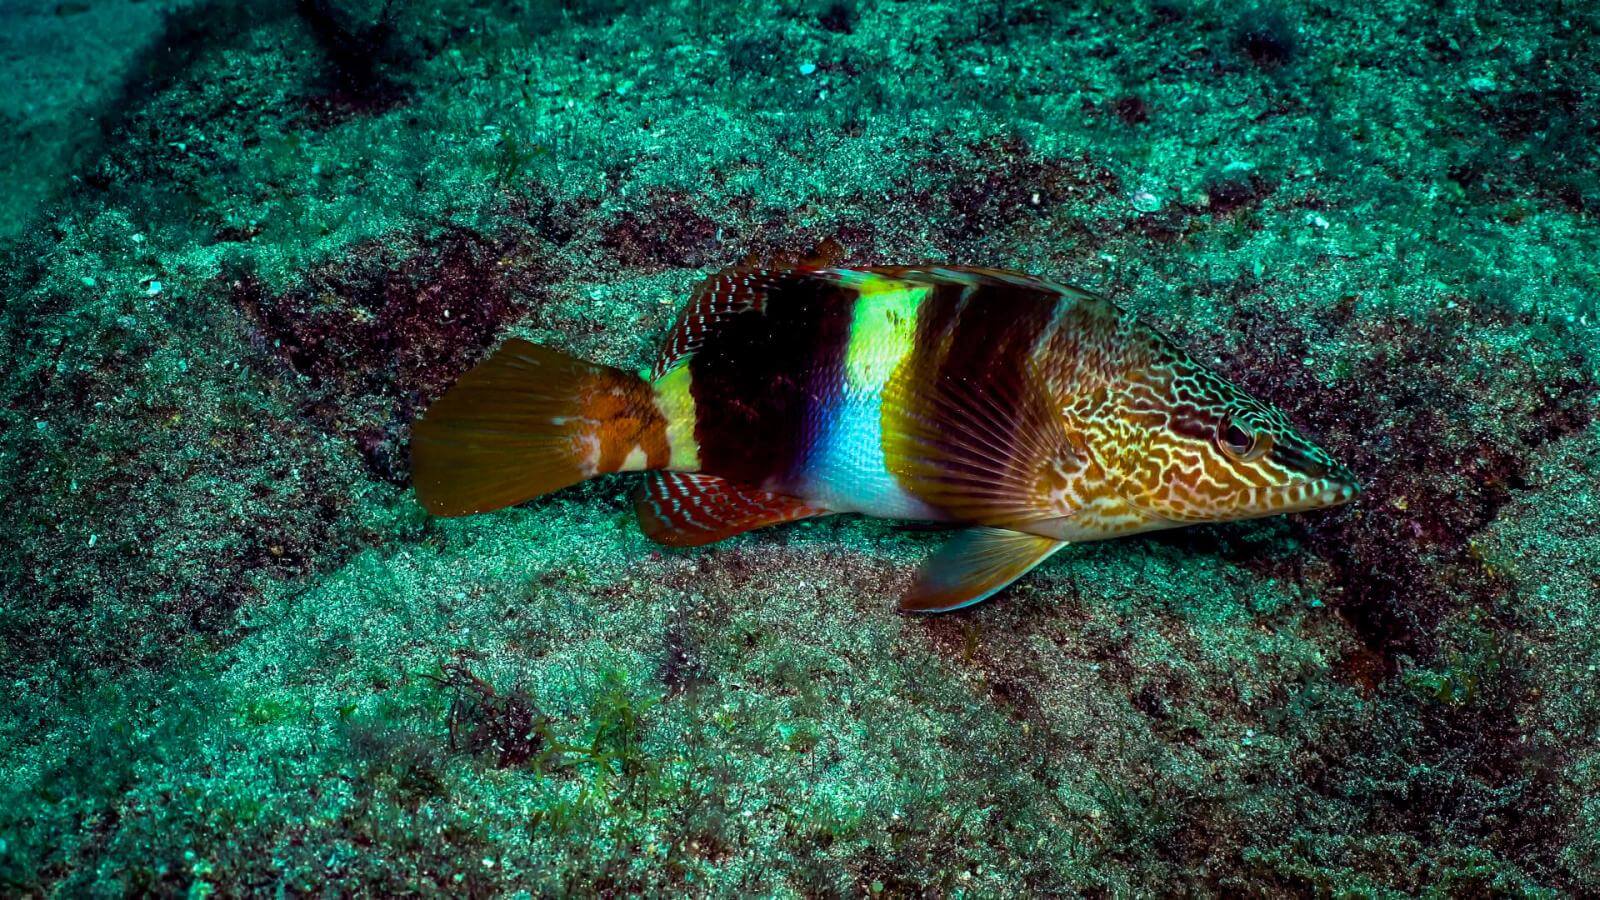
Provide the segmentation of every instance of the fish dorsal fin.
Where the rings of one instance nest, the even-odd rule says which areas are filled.
[[[1029,571],[1064,546],[1066,542],[1005,529],[979,527],[965,530],[954,536],[923,565],[910,590],[900,601],[899,611],[914,613],[937,613],[970,606],[988,598]]]
[[[743,486],[719,477],[705,474],[660,471],[650,473],[635,496],[635,506],[643,532],[652,540],[665,545],[684,547],[708,544],[757,528],[828,514],[829,510],[810,505],[797,498]]]
[[[1043,277],[994,268],[960,265],[940,265],[931,263],[917,266],[890,266],[872,267],[864,270],[887,277],[921,283],[938,283],[964,285],[976,288],[1003,287],[1046,294],[1067,296],[1083,300],[1104,299],[1092,292]]]
[[[728,319],[749,312],[763,310],[769,294],[775,286],[785,280],[787,274],[781,270],[758,268],[737,268],[724,271],[710,277],[697,286],[662,345],[652,372],[652,378],[657,378],[694,354],[719,325]]]
[[[837,263],[847,252],[836,240],[824,239],[808,251],[782,251],[763,255],[753,253],[738,264],[709,277],[697,286],[663,343],[652,371],[652,378],[659,377],[693,355],[716,329],[728,319],[745,313],[763,311],[770,293],[780,284],[809,277],[818,270]]]
[[[730,319],[750,312],[763,312],[781,287],[808,281],[857,287],[864,283],[899,281],[922,285],[959,284],[975,288],[1000,287],[1089,299],[1096,295],[1046,279],[1003,270],[966,266],[878,266],[831,268],[844,251],[839,245],[825,242],[806,254],[769,255],[763,262],[755,255],[741,264],[708,277],[697,286],[663,342],[650,375],[654,380],[692,356]]]
[[[1040,524],[1072,515],[1080,504],[1073,491],[1087,463],[1087,450],[1082,450],[1035,366],[1027,358],[1013,365],[988,364],[970,373],[940,373],[937,357],[918,365],[903,365],[886,387],[883,409],[885,455],[888,468],[908,492],[958,520],[1020,530],[1032,530]]]

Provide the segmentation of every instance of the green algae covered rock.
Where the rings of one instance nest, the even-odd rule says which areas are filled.
[[[9,91],[0,107],[11,191],[0,233],[0,664],[0,894],[271,893],[925,895],[1580,895],[1600,892],[1596,378],[1600,378],[1597,74],[1580,62],[1598,23],[1583,5],[1330,3],[1240,10],[1222,3],[872,2],[88,3],[3,16]],[[827,239],[855,263],[936,260],[1032,270],[1110,293],[1312,431],[1362,476],[1367,493],[1342,510],[1069,548],[997,600],[946,618],[904,619],[891,606],[939,537],[851,518],[800,523],[692,551],[663,551],[640,536],[620,476],[473,520],[428,519],[406,483],[411,419],[499,340],[519,335],[632,370],[644,366],[696,280],[739,259],[808,251]]]

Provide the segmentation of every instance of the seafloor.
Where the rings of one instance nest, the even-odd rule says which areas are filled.
[[[0,392],[0,672],[0,894],[255,893],[953,895],[1555,895],[1600,893],[1600,334],[1600,23],[1590,2],[1327,0],[1283,7],[1189,0],[1060,3],[1041,0],[543,2],[44,0],[0,6]],[[951,261],[1045,272],[1111,294],[1292,415],[1360,473],[1368,490],[1351,508],[1071,548],[992,603],[945,618],[903,618],[892,603],[940,536],[847,517],[774,529],[695,551],[661,551],[639,535],[620,476],[482,518],[429,520],[406,484],[410,419],[501,336],[520,335],[638,368],[697,278],[753,254],[804,250],[830,237],[856,262]]]

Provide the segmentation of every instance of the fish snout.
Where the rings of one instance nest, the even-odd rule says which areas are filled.
[[[1352,501],[1362,493],[1362,487],[1354,475],[1341,467],[1339,471],[1329,476],[1318,497],[1324,507],[1339,506]]]
[[[1320,470],[1313,480],[1317,487],[1313,494],[1314,508],[1324,508],[1342,505],[1354,501],[1362,492],[1362,487],[1355,473],[1346,467],[1331,460],[1320,465]]]
[[[1361,492],[1361,486],[1357,477],[1351,470],[1329,457],[1325,452],[1311,446],[1299,447],[1292,443],[1287,443],[1275,449],[1275,458],[1301,480],[1301,484],[1308,485],[1306,509],[1336,506],[1353,501]]]

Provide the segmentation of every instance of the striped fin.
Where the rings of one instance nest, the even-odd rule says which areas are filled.
[[[1097,294],[1047,278],[999,269],[960,265],[928,266],[878,266],[857,270],[893,279],[926,284],[948,284],[979,288],[1006,288],[1045,295],[1057,295],[1080,299],[1098,299]]]
[[[652,371],[652,379],[658,378],[694,354],[722,322],[744,313],[763,310],[769,292],[787,276],[786,272],[764,269],[732,269],[713,275],[698,286],[663,343]]]
[[[651,540],[670,546],[687,547],[708,544],[757,528],[828,514],[828,510],[812,506],[797,498],[743,486],[710,474],[669,472],[651,472],[635,496],[635,505],[642,529]]]
[[[662,345],[650,376],[654,380],[695,354],[727,320],[748,312],[763,312],[770,296],[779,286],[810,280],[855,288],[892,282],[914,285],[956,284],[976,288],[1006,288],[1042,294],[1089,298],[1093,294],[1043,278],[1000,270],[965,266],[874,266],[855,268],[813,267],[832,258],[825,245],[798,266],[778,258],[763,266],[735,267],[709,277],[697,286]]]
[[[1066,542],[1004,529],[979,527],[965,530],[948,541],[920,570],[910,591],[900,602],[899,611],[914,613],[933,613],[949,611],[973,605],[993,595],[1035,567],[1064,546]]]

